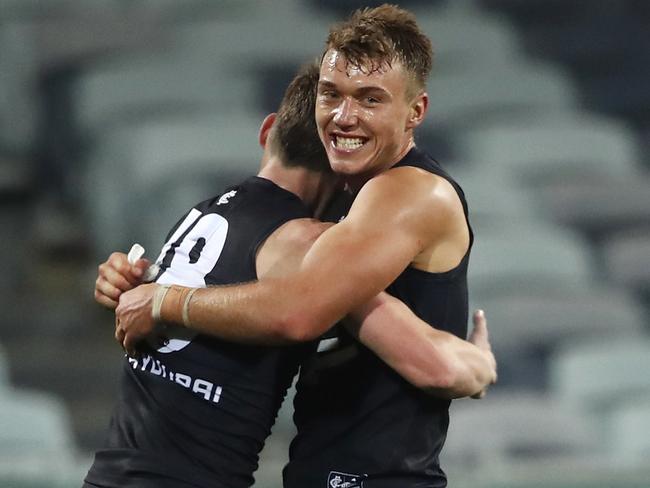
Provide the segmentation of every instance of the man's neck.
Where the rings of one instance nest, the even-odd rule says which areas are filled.
[[[397,155],[392,158],[389,163],[374,168],[373,172],[345,176],[345,187],[354,194],[362,188],[365,183],[374,177],[390,169],[404,158],[415,146],[414,140],[411,136],[397,154]]]
[[[325,205],[335,190],[337,178],[332,174],[327,174],[309,170],[299,167],[288,168],[279,161],[275,161],[271,160],[266,163],[259,172],[258,176],[265,178],[273,182],[282,188],[298,196],[310,209],[314,213]]]

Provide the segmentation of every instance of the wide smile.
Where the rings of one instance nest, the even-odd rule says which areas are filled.
[[[358,136],[346,136],[338,134],[331,134],[330,137],[332,147],[336,150],[341,152],[348,153],[355,152],[361,149],[365,145],[369,138]]]

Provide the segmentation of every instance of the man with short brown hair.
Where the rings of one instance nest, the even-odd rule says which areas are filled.
[[[415,146],[413,131],[422,123],[429,103],[424,84],[430,68],[431,46],[410,13],[388,5],[360,11],[331,31],[321,65],[315,119],[332,168],[342,176],[356,199],[342,221],[325,231],[307,252],[296,273],[234,287],[195,290],[184,287],[172,287],[161,305],[161,320],[234,341],[271,344],[310,340],[319,336],[354,308],[360,306],[384,289],[403,301],[424,321],[464,338],[467,326],[467,269],[473,237],[467,218],[467,206],[461,188],[436,162]],[[296,422],[299,433],[291,448],[291,460],[285,472],[285,487],[439,488],[447,484],[438,460],[447,432],[449,400],[434,399],[400,378],[368,349],[353,344],[344,333],[339,331],[301,375],[296,402]],[[152,329],[151,302],[161,291],[154,285],[145,285],[122,296],[116,312],[127,352]],[[421,345],[396,335],[395,342],[404,341],[404,355],[417,355]],[[367,310],[367,314],[381,313],[381,308]]]

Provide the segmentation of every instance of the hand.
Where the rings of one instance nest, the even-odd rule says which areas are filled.
[[[95,285],[94,298],[100,304],[110,309],[116,309],[120,295],[124,292],[130,290],[142,283],[145,270],[149,267],[150,263],[147,259],[140,259],[133,265],[129,264],[126,254],[117,252],[111,254],[107,261],[98,266],[98,275]]]
[[[132,290],[124,292],[119,298],[119,304],[115,310],[116,318],[116,325],[115,338],[122,346],[128,355],[133,357],[136,353],[135,348],[136,344],[147,336],[154,330],[155,324],[152,317],[152,301],[156,290],[159,285],[153,284],[143,284]]]
[[[470,398],[481,399],[486,395],[489,385],[495,384],[497,380],[497,367],[496,360],[491,348],[484,310],[476,310],[473,315],[473,320],[474,328],[469,338],[469,342],[472,343],[484,352],[490,365],[489,383],[483,389]]]

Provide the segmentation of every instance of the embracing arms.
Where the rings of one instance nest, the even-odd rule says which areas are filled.
[[[447,269],[451,269],[459,262],[466,250],[450,244],[449,236],[459,221],[466,228],[465,219],[457,195],[446,180],[413,168],[397,168],[374,178],[364,186],[345,220],[322,233],[307,252],[296,270],[284,276],[264,278],[256,282],[242,285],[200,289],[193,294],[190,303],[185,300],[190,289],[172,286],[162,305],[161,316],[164,321],[183,325],[183,307],[188,303],[189,326],[196,331],[239,342],[274,344],[315,339],[352,310],[366,302],[383,290],[408,266],[425,251],[431,255],[454,255]],[[124,295],[116,311],[125,335],[123,346],[128,350],[152,329],[151,304],[156,285],[147,285]]]

